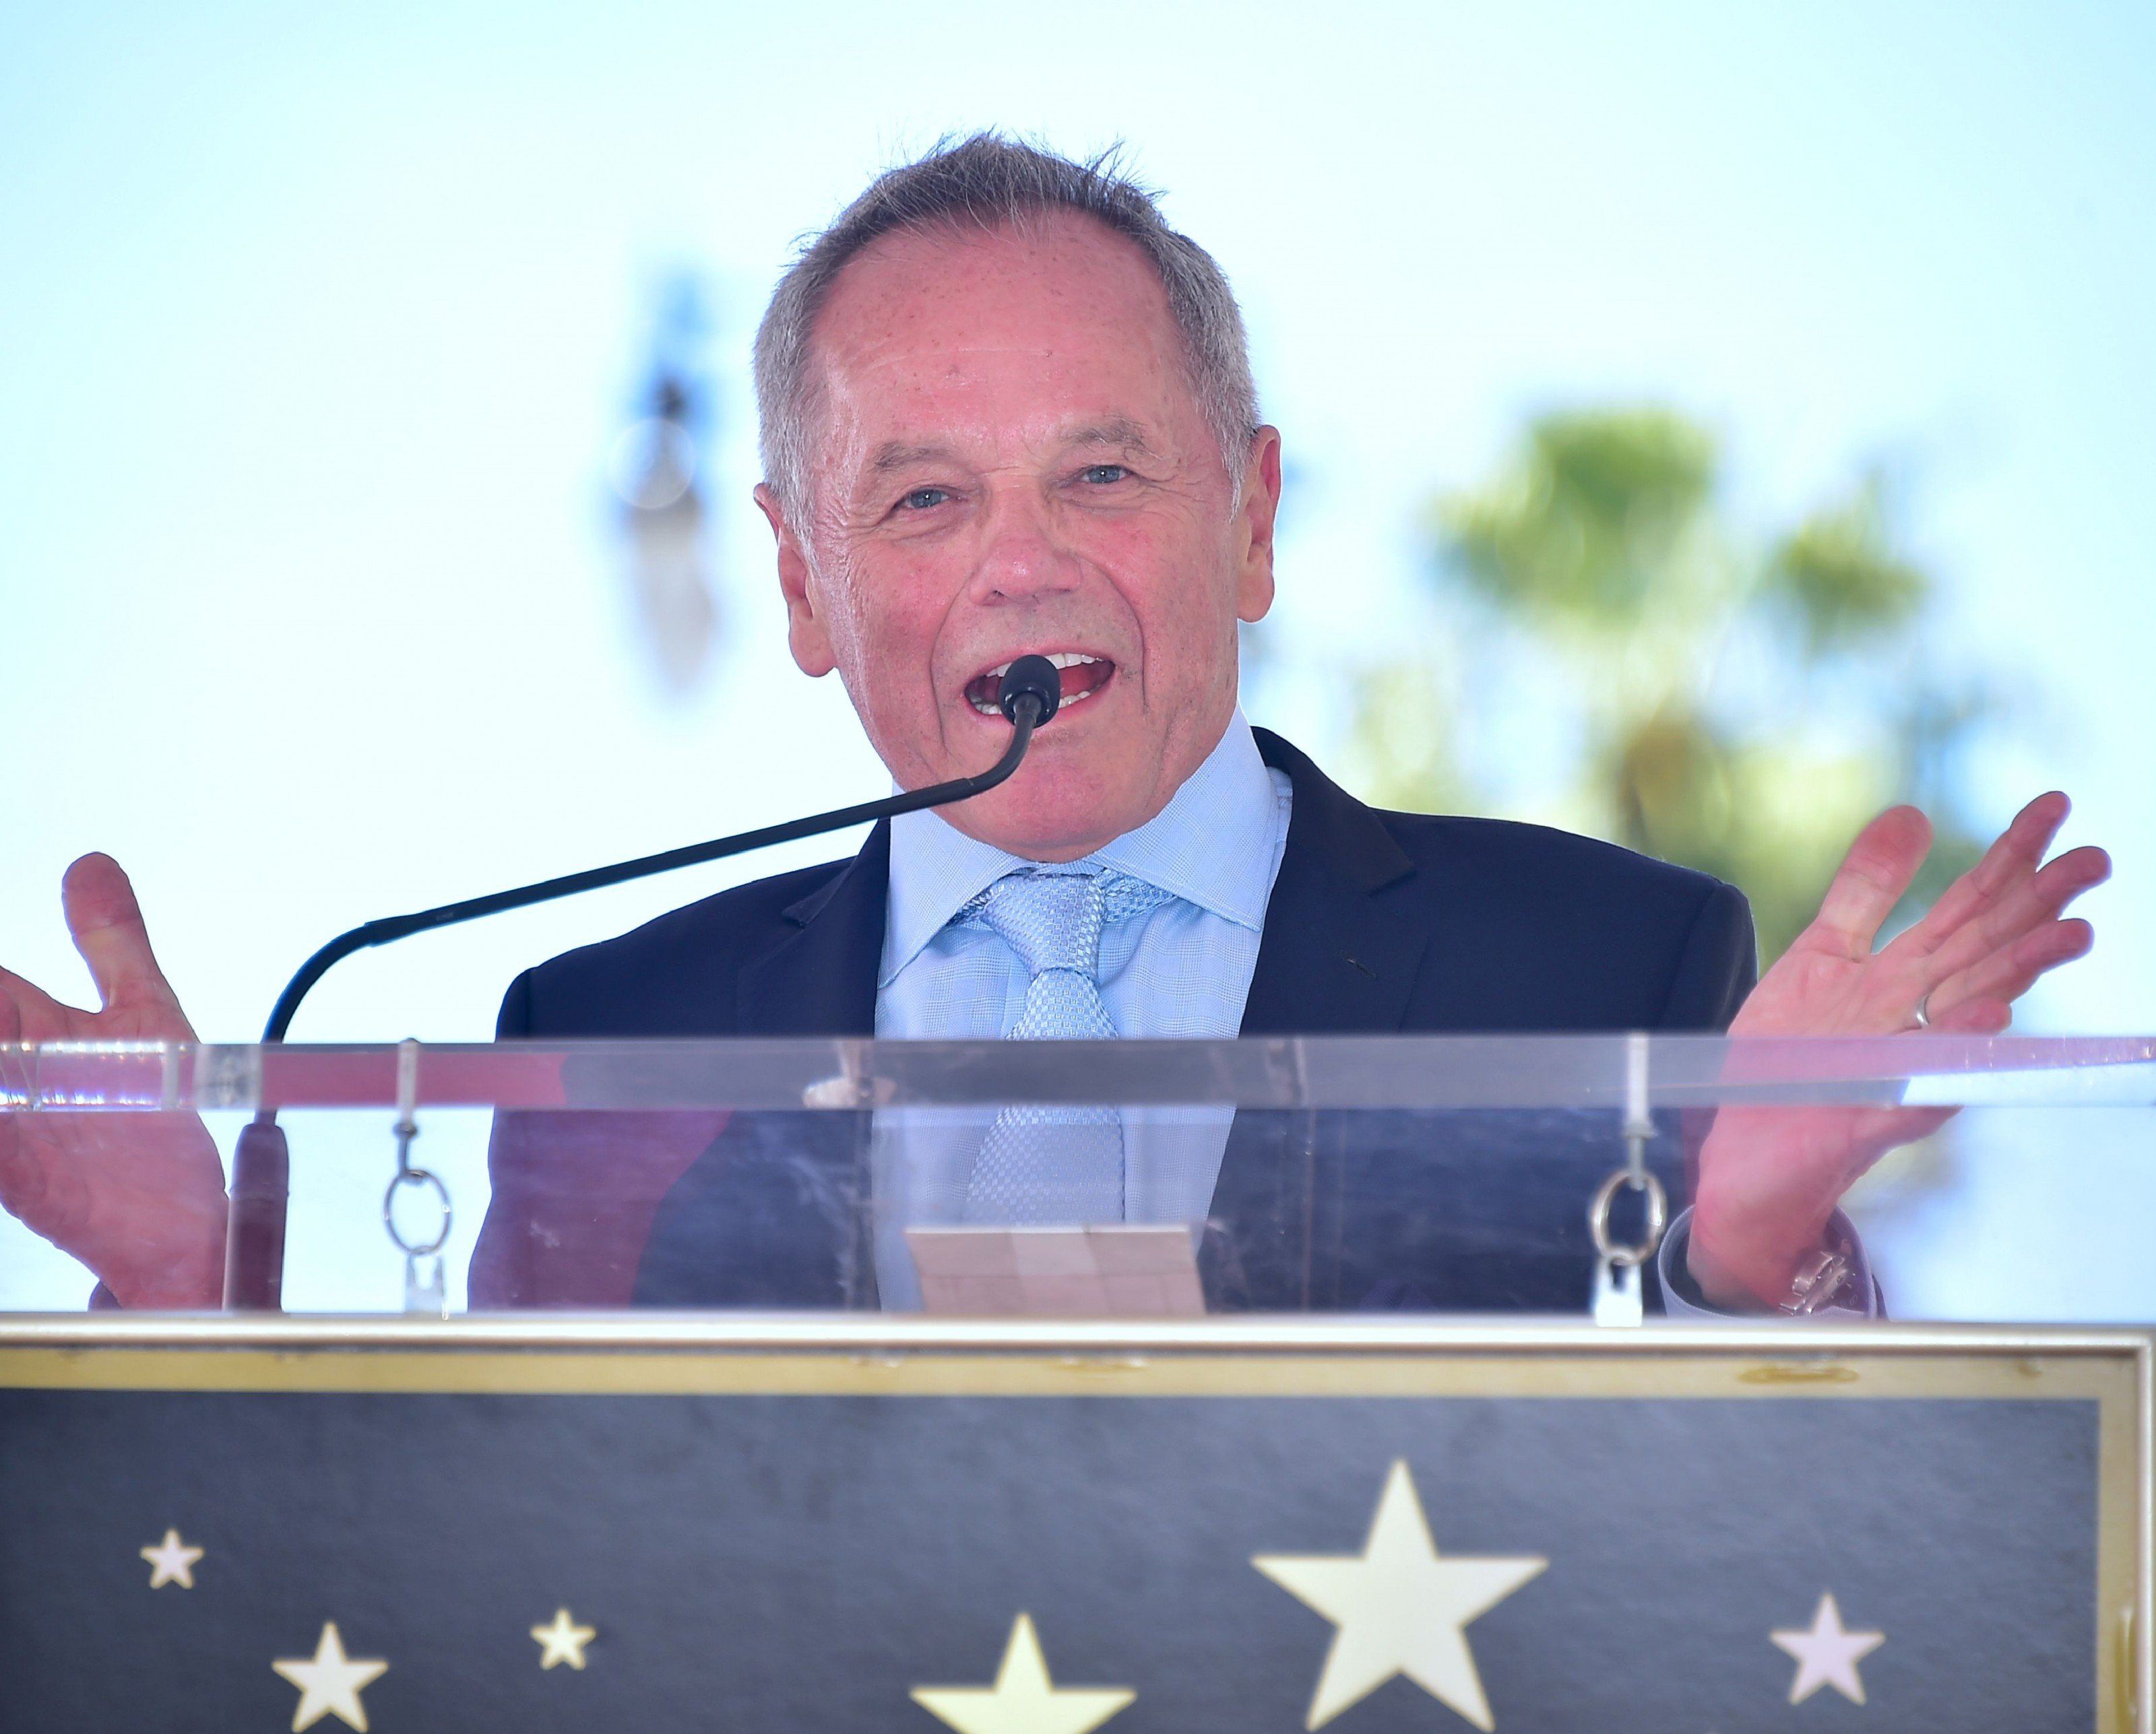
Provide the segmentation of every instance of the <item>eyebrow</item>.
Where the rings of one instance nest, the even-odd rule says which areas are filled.
[[[886,442],[878,449],[869,466],[870,475],[880,477],[910,467],[916,464],[952,455],[951,449],[944,446],[892,442]]]
[[[922,446],[898,440],[885,440],[875,450],[875,456],[869,459],[869,474],[873,477],[886,477],[896,470],[909,470],[916,464],[927,464],[937,457],[952,457],[951,446]]]
[[[1057,443],[1068,446],[1105,446],[1127,449],[1141,455],[1152,455],[1153,449],[1137,421],[1127,417],[1117,417],[1080,427],[1059,435]],[[877,449],[868,466],[870,475],[880,478],[926,462],[956,457],[955,449],[945,444],[888,441]]]
[[[1064,443],[1070,445],[1103,445],[1128,449],[1137,454],[1151,455],[1152,449],[1139,423],[1127,417],[1114,417],[1106,421],[1076,428],[1064,436]]]

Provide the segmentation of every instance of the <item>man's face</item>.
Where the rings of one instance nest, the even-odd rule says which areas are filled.
[[[1178,333],[1158,275],[1133,244],[1075,214],[1044,221],[1032,234],[922,232],[886,236],[847,264],[816,321],[809,521],[789,522],[767,490],[757,497],[777,533],[794,659],[812,676],[838,669],[875,748],[901,786],[912,787],[986,770],[1009,742],[1010,726],[994,706],[998,670],[1029,652],[1063,662],[1064,705],[1037,734],[1020,772],[992,793],[942,810],[960,830],[1033,859],[1074,859],[1153,817],[1219,740],[1236,701],[1237,621],[1260,618],[1272,599],[1271,533],[1279,489],[1279,439],[1265,428],[1249,458],[1240,505],[1187,378]]]

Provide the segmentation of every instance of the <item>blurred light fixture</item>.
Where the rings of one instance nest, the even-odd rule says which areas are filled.
[[[607,467],[623,533],[633,608],[639,637],[667,696],[685,698],[699,687],[710,665],[718,639],[719,617],[712,574],[705,476],[707,465],[710,390],[702,354],[708,326],[701,287],[692,276],[671,280],[660,296],[638,401],[639,413],[615,440]]]

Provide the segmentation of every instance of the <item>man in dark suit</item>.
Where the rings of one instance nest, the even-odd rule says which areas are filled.
[[[1353,799],[1286,741],[1256,731],[1264,762],[1291,780],[1292,814],[1238,1033],[1249,1035],[1723,1029],[1754,981],[1754,937],[1743,898],[1718,881],[1567,834],[1505,823],[1379,812]],[[1445,1310],[1577,1310],[1589,1292],[1584,1202],[1617,1151],[1609,1116],[1507,1126],[1504,1117],[1335,1114],[1319,1121],[1245,1113],[1224,1154],[1202,1265],[1215,1308],[1419,1304]],[[814,1306],[872,1304],[877,1293],[870,1249],[855,1243],[870,1208],[864,1116],[807,1113],[743,1116],[702,1148],[713,1127],[693,1117],[595,1116],[568,1135],[554,1114],[509,1117],[496,1136],[494,1210],[474,1267],[475,1300],[499,1305],[583,1305],[627,1297],[663,1305]],[[890,890],[890,827],[879,825],[855,858],[744,885],[526,972],[509,990],[497,1029],[502,1039],[873,1034]],[[666,1177],[696,1159],[658,1210],[649,1249],[636,1203],[591,1183],[596,1150]],[[1317,1224],[1311,1207],[1360,1183],[1358,1220]],[[638,1218],[620,1243],[639,1268],[593,1261],[624,1212]],[[1412,1247],[1386,1244],[1419,1224]]]
[[[1928,846],[1922,814],[1897,808],[1859,835],[1814,925],[1756,987],[1749,916],[1730,887],[1603,845],[1529,827],[1373,812],[1345,795],[1286,741],[1251,731],[1237,708],[1237,628],[1270,607],[1281,441],[1258,417],[1239,313],[1217,265],[1117,175],[983,136],[878,180],[781,280],[756,345],[766,483],[793,658],[811,676],[839,671],[877,754],[905,788],[980,772],[1004,750],[997,675],[1020,654],[1060,663],[1064,698],[1016,775],[985,796],[876,830],[854,860],[757,882],[527,972],[509,992],[503,1036],[1179,1037],[1291,1032],[1715,1030],[1762,1035],[1998,1031],[2035,978],[2091,943],[2063,906],[2108,870],[2098,849],[2042,859],[2066,802],[2040,797],[1917,926],[1876,953],[1873,941]],[[495,1148],[495,1198],[471,1278],[475,1301],[862,1304],[903,1286],[901,1262],[859,1233],[866,1220],[1209,1220],[1206,1279],[1218,1306],[1576,1306],[1585,1269],[1577,1174],[1538,1188],[1532,1165],[1476,1156],[1547,1146],[1546,1127],[1452,1127],[1447,1161],[1427,1124],[1246,1116],[1200,1138],[1090,1115],[1020,1110],[961,1140],[916,1138],[895,1160],[878,1116],[680,1116],[637,1124],[506,1119]],[[1725,1111],[1696,1151],[1691,1211],[1662,1263],[1667,1288],[1701,1306],[1757,1309],[1866,1284],[1836,1221],[1840,1195],[1881,1150],[1933,1123],[1936,1110]],[[218,1151],[192,1118],[145,1116],[122,1152],[90,1148],[69,1116],[0,1116],[0,1203],[90,1266],[122,1306],[216,1305],[225,1217]],[[124,875],[95,854],[69,870],[65,907],[104,1008],[78,1012],[0,970],[0,1041],[188,1036]]]
[[[839,670],[878,752],[906,787],[978,770],[1002,746],[993,677],[1018,654],[1056,654],[1072,694],[1015,779],[986,798],[875,829],[856,858],[727,892],[520,977],[502,1007],[502,1037],[1142,1035],[1725,1029],[1746,1010],[1757,965],[1743,897],[1707,877],[1540,828],[1373,811],[1235,710],[1236,627],[1269,606],[1280,439],[1258,420],[1235,305],[1214,264],[1126,182],[1026,148],[981,137],[885,176],[808,249],[778,290],[757,345],[767,481],[757,495],[775,531],[795,658],[811,675]],[[1087,1219],[1137,1213],[1137,1144],[1126,1132],[1120,1185],[1039,1203],[1066,1172],[981,1185],[998,1136],[976,1130],[940,1184],[914,1185],[915,1152],[878,1175],[871,1126],[860,1116],[773,1115],[651,1135],[617,1126],[605,1141],[638,1145],[628,1193],[594,1201],[589,1160],[560,1158],[558,1125],[511,1121],[496,1140],[495,1210],[473,1270],[475,1297],[524,1306],[627,1297],[671,1305],[873,1305],[904,1258],[865,1225],[927,1200],[919,1220]],[[1245,1113],[1193,1184],[1166,1188],[1167,1214],[1209,1223],[1202,1261],[1213,1305],[1578,1308],[1589,1290],[1584,1200],[1610,1163],[1614,1127],[1339,1115],[1301,1123]],[[1995,1029],[2028,978],[2087,942],[2057,911],[2095,863],[2035,872],[2064,801],[2047,797],[1916,941],[1872,959],[1871,936],[1923,854],[1922,817],[1902,808],[1866,832],[1817,925],[1748,1011],[1758,1029],[1938,1027]],[[1871,1290],[1835,1201],[1885,1144],[1927,1123],[1913,1115],[1753,1117],[1704,1147],[1675,1304],[1771,1305],[1825,1259],[1862,1311]],[[1020,892],[1055,895],[1054,870],[1091,875],[1090,948],[1074,967],[1035,955]],[[1101,911],[1132,885],[1147,903],[1127,933]],[[598,1265],[561,1249],[606,1244]]]

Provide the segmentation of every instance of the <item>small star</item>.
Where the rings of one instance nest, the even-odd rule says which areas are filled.
[[[274,1670],[302,1691],[291,1726],[294,1734],[299,1734],[326,1715],[334,1714],[361,1734],[366,1734],[367,1721],[359,1698],[360,1690],[387,1670],[388,1662],[377,1659],[347,1659],[336,1623],[329,1622],[323,1626],[316,1652],[311,1659],[280,1659],[271,1664]]]
[[[1441,1558],[1437,1553],[1407,1465],[1399,1460],[1392,1466],[1361,1556],[1260,1556],[1253,1565],[1337,1626],[1308,1715],[1306,1728],[1317,1729],[1398,1675],[1403,1675],[1487,1734],[1495,1725],[1466,1639],[1465,1626],[1546,1568],[1548,1561],[1539,1557]]]
[[[1831,1593],[1821,1596],[1810,1630],[1777,1630],[1770,1633],[1771,1641],[1799,1662],[1789,1696],[1791,1705],[1802,1701],[1825,1685],[1832,1685],[1844,1697],[1861,1706],[1866,1701],[1856,1663],[1885,1641],[1881,1631],[1846,1631]]]
[[[943,1722],[963,1734],[1089,1734],[1131,1703],[1137,1695],[1130,1690],[1057,1688],[1052,1684],[1030,1616],[1021,1613],[1015,1620],[993,1688],[914,1688],[910,1696]]]
[[[550,1670],[563,1661],[579,1671],[586,1667],[583,1649],[597,1634],[594,1628],[573,1624],[568,1609],[559,1608],[552,1624],[531,1627],[529,1634],[542,1646],[540,1666]]]
[[[140,1549],[139,1555],[153,1567],[149,1586],[152,1590],[170,1583],[177,1583],[183,1588],[192,1588],[192,1566],[204,1556],[204,1548],[184,1545],[176,1529],[167,1529],[161,1544]]]

